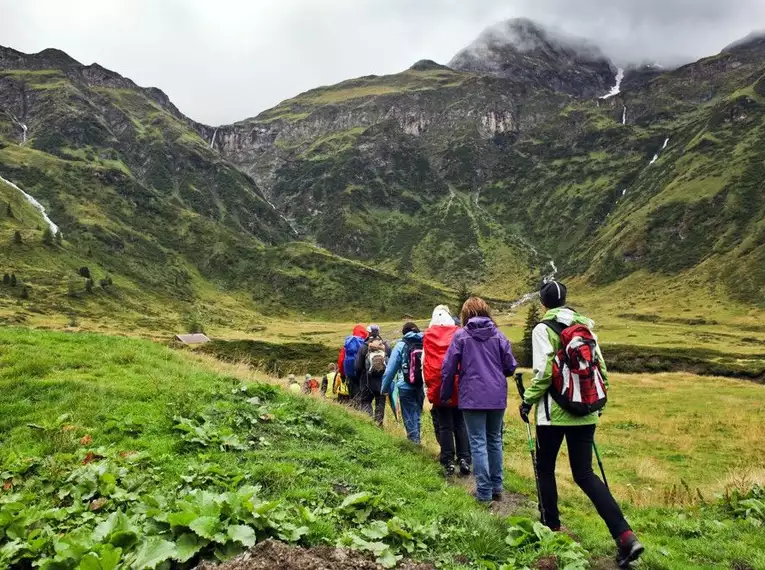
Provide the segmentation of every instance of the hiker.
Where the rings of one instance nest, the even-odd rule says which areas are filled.
[[[293,374],[288,374],[288,387],[290,391],[295,394],[299,394],[303,391],[296,379],[296,376]]]
[[[475,498],[482,503],[501,500],[503,489],[503,420],[507,402],[507,377],[513,374],[517,366],[510,343],[504,334],[499,331],[491,317],[490,308],[482,298],[471,297],[463,305],[460,316],[464,327],[455,333],[442,366],[442,383],[440,397],[443,402],[450,401],[455,390],[455,378],[459,372],[458,395],[459,407],[462,411],[467,429],[476,483]]]
[[[337,393],[335,389],[335,378],[339,375],[337,371],[337,365],[334,363],[330,363],[328,366],[327,372],[322,378],[321,386],[320,391],[323,397],[328,398],[328,392],[331,386],[332,393],[336,395]]]
[[[354,328],[351,335],[346,338],[338,358],[338,368],[341,378],[348,384],[349,401],[356,405],[359,392],[359,382],[355,375],[355,360],[358,352],[366,339],[368,335],[366,327],[361,324],[357,324]]]
[[[313,394],[317,392],[319,388],[319,384],[317,380],[310,375],[312,374],[306,374],[305,377],[303,387],[303,392],[306,394]]]
[[[403,338],[396,344],[391,353],[383,379],[381,394],[386,395],[391,393],[395,381],[399,396],[399,404],[408,440],[420,445],[421,416],[424,402],[424,393],[422,373],[422,340],[423,336],[416,324],[412,322],[407,322],[402,329]]]
[[[555,472],[556,460],[564,438],[567,443],[570,466],[574,480],[595,506],[617,544],[617,563],[623,568],[640,556],[645,549],[625,519],[621,510],[608,488],[594,472],[592,466],[594,436],[608,387],[607,368],[595,336],[591,331],[595,322],[566,307],[567,289],[564,284],[552,281],[543,285],[540,291],[540,299],[546,311],[542,322],[535,326],[532,334],[534,383],[526,390],[519,412],[523,421],[528,422],[530,412],[535,404],[538,482],[544,522],[553,530],[559,530],[561,526]],[[559,359],[566,354],[574,356],[581,365],[576,374],[566,364],[569,358]],[[558,391],[555,386],[563,386],[563,375],[570,379],[568,384],[579,388],[568,397],[566,387]],[[572,334],[577,334],[559,355],[564,339],[568,341]],[[598,410],[587,414],[590,409]]]
[[[456,470],[455,459],[459,467],[460,476],[468,476],[471,471],[471,454],[462,411],[457,407],[458,399],[456,389],[450,401],[441,401],[440,394],[442,381],[441,372],[443,361],[453,338],[459,327],[455,325],[448,306],[440,305],[434,309],[429,327],[423,335],[423,373],[429,401],[432,405],[431,412],[436,437],[441,449],[439,460],[447,477],[453,476]]]
[[[367,327],[368,337],[364,345],[360,348],[356,358],[355,367],[355,375],[359,380],[360,391],[359,398],[359,408],[374,418],[378,426],[383,426],[386,402],[386,396],[381,393],[383,378],[391,352],[389,345],[382,339],[379,326],[374,324]],[[374,401],[374,413],[372,406]]]

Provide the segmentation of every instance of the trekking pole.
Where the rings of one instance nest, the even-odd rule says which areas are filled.
[[[610,490],[604,469],[603,463],[597,445],[593,440],[593,449],[602,475],[603,481],[607,489]]]
[[[529,450],[531,456],[535,482],[538,501],[538,507],[540,514],[541,523],[546,525],[545,516],[542,501],[538,474],[536,453],[534,441],[531,430],[530,423],[527,419],[525,422],[526,426]],[[525,391],[523,384],[523,374],[518,372],[515,376],[516,385],[522,401],[524,399]]]

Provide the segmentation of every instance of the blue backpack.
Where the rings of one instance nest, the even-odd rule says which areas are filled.
[[[343,367],[346,378],[351,377],[355,377],[355,365],[356,357],[360,349],[364,344],[364,340],[355,336],[347,336],[344,344],[345,352],[345,357],[343,363]]]

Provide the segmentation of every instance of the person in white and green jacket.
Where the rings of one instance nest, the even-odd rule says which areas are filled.
[[[606,486],[594,472],[592,466],[594,436],[599,418],[598,412],[581,417],[570,414],[556,403],[550,393],[554,357],[561,348],[560,336],[549,326],[542,322],[534,328],[532,336],[533,356],[533,383],[525,393],[520,409],[521,418],[528,423],[531,410],[536,405],[537,464],[540,493],[545,522],[553,531],[561,528],[555,472],[556,460],[564,438],[567,443],[570,463],[574,480],[592,502],[605,522],[617,544],[617,561],[620,567],[626,567],[643,553],[644,548],[626,521],[620,508]],[[543,321],[556,321],[566,327],[576,324],[583,324],[592,331],[595,322],[565,307],[567,290],[564,284],[552,281],[542,286],[540,293],[541,301],[546,310]],[[598,356],[604,383],[608,386],[607,367],[598,346]]]

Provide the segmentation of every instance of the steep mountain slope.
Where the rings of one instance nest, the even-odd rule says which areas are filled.
[[[88,265],[100,278],[109,273],[122,287],[121,307],[160,318],[164,313],[183,314],[204,302],[214,314],[216,302],[232,294],[238,300],[231,305],[252,310],[293,310],[345,314],[368,305],[355,291],[362,286],[377,293],[375,311],[384,306],[392,315],[424,310],[444,293],[432,287],[366,268],[306,245],[280,245],[296,238],[296,234],[268,201],[252,179],[221,158],[200,135],[213,131],[184,117],[158,89],[142,89],[129,80],[96,65],[84,66],[55,49],[31,56],[0,47],[0,175],[20,189],[3,184],[4,196],[27,192],[42,203],[64,235],[59,244],[41,245],[42,220],[29,217],[8,219],[3,243],[9,244],[16,229],[23,233],[24,246],[2,246],[5,270],[23,274],[33,300],[47,297],[55,311],[68,312],[87,300],[77,300],[86,284],[76,275],[80,265]],[[103,299],[90,299],[103,310],[110,305]],[[76,284],[67,285],[74,275]]]
[[[344,255],[379,262],[452,283],[464,280],[510,295],[525,285],[550,255],[566,274],[586,274],[596,283],[612,282],[640,269],[672,275],[684,271],[722,293],[746,302],[765,302],[762,244],[762,116],[765,43],[759,36],[734,45],[719,55],[669,72],[649,67],[629,69],[625,79],[631,90],[603,99],[614,83],[615,67],[594,50],[523,21],[506,23],[503,28],[523,37],[504,44],[482,37],[477,43],[491,47],[482,52],[473,46],[451,62],[462,71],[423,61],[399,75],[361,78],[302,94],[252,119],[219,129],[215,147],[254,178],[302,231],[327,248]],[[503,243],[499,262],[486,243]],[[443,214],[461,202],[463,210],[446,219]],[[497,281],[500,267],[512,281]]]

